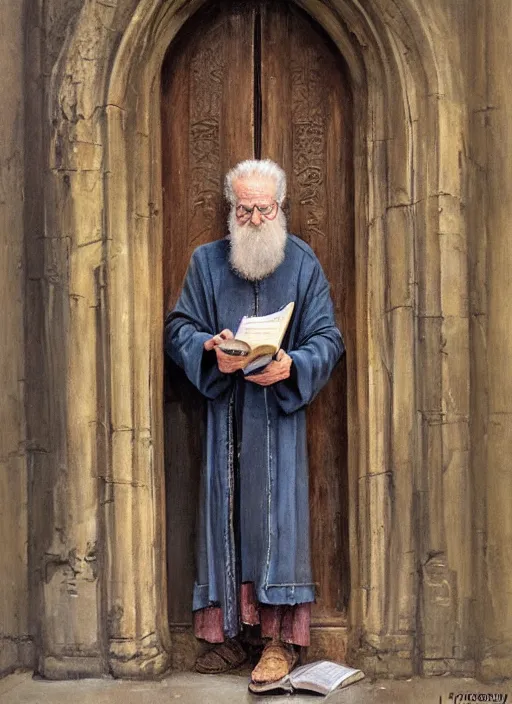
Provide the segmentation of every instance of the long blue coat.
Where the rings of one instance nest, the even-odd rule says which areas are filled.
[[[239,630],[239,582],[253,582],[258,600],[265,604],[294,604],[314,601],[315,597],[310,565],[307,449],[305,409],[326,382],[344,349],[341,335],[335,324],[329,286],[318,260],[309,246],[293,235],[288,235],[284,261],[270,276],[256,283],[241,278],[229,266],[229,241],[225,239],[201,246],[193,253],[180,298],[166,320],[165,335],[166,351],[208,400],[197,555],[197,579],[194,589],[193,610],[220,604],[223,610],[225,634],[233,637]],[[243,315],[266,315],[274,312],[291,301],[295,302],[294,313],[282,346],[293,359],[290,378],[264,388],[244,380],[242,373],[227,375],[218,370],[215,353],[203,351],[204,341],[227,327],[235,332]]]

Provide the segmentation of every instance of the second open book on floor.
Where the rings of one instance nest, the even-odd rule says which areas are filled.
[[[360,670],[326,660],[323,660],[301,666],[295,669],[283,678],[275,682],[264,684],[258,684],[250,683],[249,689],[254,692],[259,693],[279,690],[291,693],[296,690],[304,690],[320,694],[327,695],[336,690],[354,683],[364,678],[364,673]]]

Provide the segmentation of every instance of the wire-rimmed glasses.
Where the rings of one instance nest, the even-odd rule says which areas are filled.
[[[259,212],[261,216],[268,220],[272,220],[276,217],[279,207],[277,201],[273,201],[271,204],[261,205],[255,205],[250,207],[240,204],[235,208],[236,217],[241,222],[245,222],[252,218],[255,209]]]

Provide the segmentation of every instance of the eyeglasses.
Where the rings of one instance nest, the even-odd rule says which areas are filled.
[[[279,207],[277,201],[275,201],[271,204],[267,205],[254,205],[251,209],[243,205],[238,205],[235,210],[238,220],[245,222],[252,218],[255,209],[264,217],[268,220],[272,220],[276,217]]]

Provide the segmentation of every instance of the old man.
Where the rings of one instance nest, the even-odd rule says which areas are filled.
[[[243,624],[259,625],[266,645],[251,678],[255,686],[280,679],[296,664],[298,646],[309,645],[309,614],[315,593],[310,564],[306,408],[327,381],[344,348],[341,335],[335,324],[328,283],[312,248],[288,232],[282,206],[286,191],[286,177],[281,168],[269,160],[248,160],[237,165],[226,175],[225,194],[231,206],[228,237],[194,250],[180,297],[166,321],[165,339],[166,351],[207,399],[207,421],[197,553],[197,575],[193,598],[195,635],[216,645],[198,659],[195,667],[202,672],[224,672],[242,663],[246,656],[239,634]],[[245,376],[241,371],[243,358],[225,354],[218,345],[232,337],[244,315],[269,315],[292,301],[296,304],[281,350],[262,372]]]

